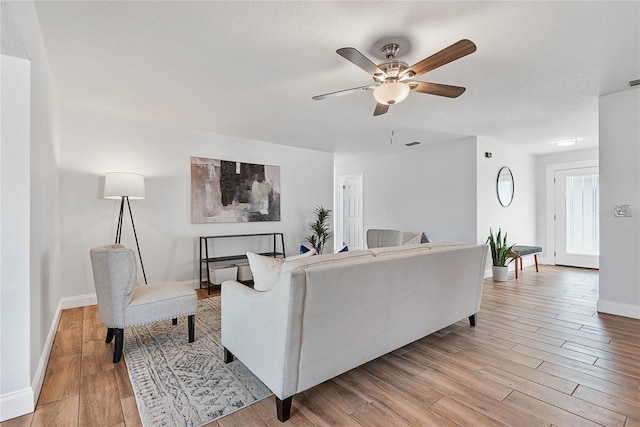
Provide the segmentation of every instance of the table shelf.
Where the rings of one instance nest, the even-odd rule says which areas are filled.
[[[285,257],[284,237],[282,233],[256,233],[252,234],[240,234],[212,236],[200,236],[200,289],[205,282],[210,295],[212,285],[210,271],[210,267],[217,268],[215,267],[224,268],[238,263],[233,261],[242,261],[243,264],[248,261],[246,254],[227,254],[216,256],[210,256],[214,250],[213,246],[216,239],[231,239],[246,238],[271,237],[271,250],[266,252],[255,252],[261,255],[273,257]],[[206,283],[204,280],[202,268],[204,265],[206,272]],[[213,284],[214,288],[218,290],[220,285]],[[248,252],[252,246],[248,243]]]

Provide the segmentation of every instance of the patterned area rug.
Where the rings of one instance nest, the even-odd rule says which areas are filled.
[[[198,301],[194,343],[188,343],[187,317],[180,318],[176,326],[167,321],[126,329],[124,355],[143,426],[201,426],[271,395],[270,390],[243,365],[237,359],[227,365],[223,361],[223,350],[220,337],[220,296]]]

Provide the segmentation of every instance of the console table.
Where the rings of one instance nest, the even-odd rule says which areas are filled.
[[[284,238],[282,233],[259,233],[255,234],[241,234],[229,235],[207,236],[200,236],[200,286],[201,290],[204,282],[202,268],[204,266],[206,270],[206,281],[208,294],[211,294],[211,280],[209,266],[222,268],[236,265],[239,260],[242,263],[247,262],[246,250],[243,254],[223,254],[218,251],[216,256],[212,256],[216,251],[214,242],[218,239],[242,239],[249,240],[253,238],[253,242],[247,241],[247,251],[251,251],[252,247],[256,248],[255,243],[256,238],[268,236],[271,237],[271,250],[264,252],[259,252],[260,255],[270,256],[274,257],[285,256]],[[219,290],[220,285],[213,285]],[[253,247],[250,243],[254,243]]]

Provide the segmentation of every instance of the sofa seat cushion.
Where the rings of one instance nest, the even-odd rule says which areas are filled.
[[[125,309],[125,325],[111,326],[120,328],[155,322],[162,320],[195,314],[197,307],[197,294],[195,290],[182,283],[174,282],[165,282],[152,284],[135,286],[130,304]]]

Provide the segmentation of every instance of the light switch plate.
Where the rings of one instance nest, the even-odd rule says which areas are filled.
[[[631,205],[614,205],[614,216],[617,217],[631,217],[632,215]]]

